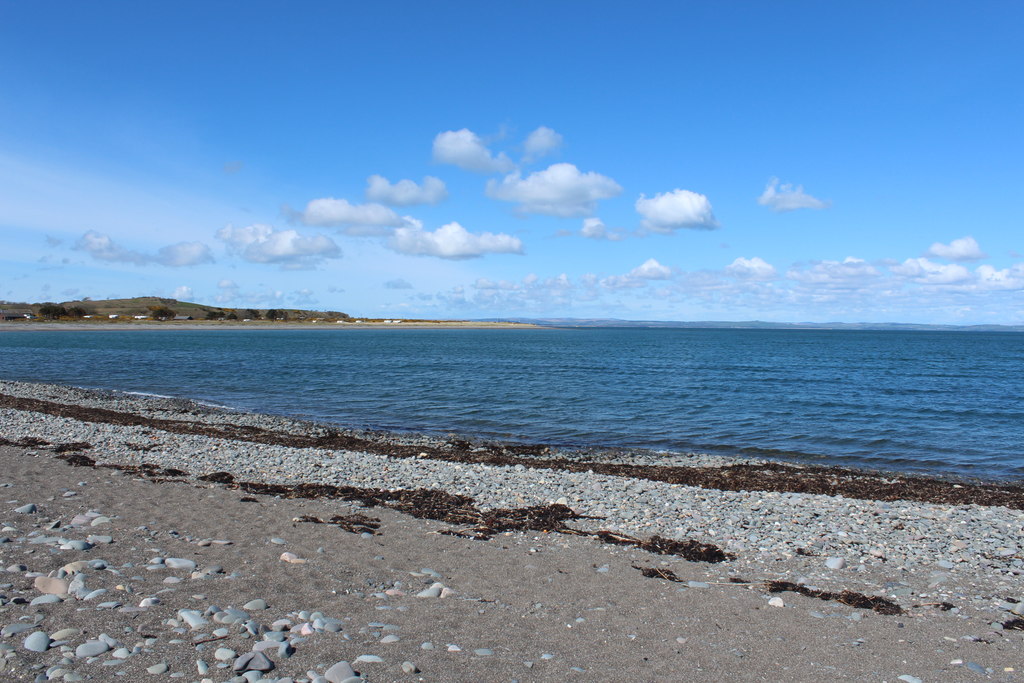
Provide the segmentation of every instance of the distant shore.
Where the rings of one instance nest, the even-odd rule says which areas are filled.
[[[550,329],[542,326],[524,323],[469,321],[404,321],[400,323],[370,322],[341,322],[337,323],[301,321],[290,322],[274,321],[137,321],[124,321],[71,322],[61,321],[30,321],[0,322],[0,332],[59,331],[116,331],[165,329],[170,330],[209,330],[242,329],[262,330],[323,329],[343,330],[352,329],[385,329],[389,330],[416,329]]]

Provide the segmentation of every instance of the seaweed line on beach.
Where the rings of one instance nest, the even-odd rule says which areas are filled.
[[[836,601],[842,604],[859,609],[868,609],[883,615],[897,616],[905,614],[904,610],[897,604],[885,598],[866,595],[862,593],[848,590],[835,592],[812,589],[790,582],[774,580],[764,581],[757,584],[741,580],[730,580],[730,584],[751,586],[759,585],[769,593],[794,592],[809,597],[825,601]],[[633,568],[638,570],[646,577],[681,583],[687,582],[668,569],[651,567],[640,567],[633,564]],[[944,611],[953,607],[947,603],[941,603],[941,607]]]
[[[679,556],[691,561],[715,563],[736,558],[716,546],[689,539],[680,541],[657,536],[645,540],[605,530],[590,532],[567,527],[566,521],[582,519],[599,519],[578,514],[566,505],[556,503],[522,508],[504,508],[480,510],[473,498],[425,488],[392,490],[310,483],[284,484],[238,481],[231,473],[220,471],[195,477],[199,481],[217,484],[251,494],[292,498],[342,500],[370,507],[385,507],[417,518],[434,520],[470,528],[463,530],[445,530],[440,533],[486,541],[500,533],[515,531],[533,531],[592,537],[605,543],[631,546],[651,553]],[[168,476],[188,476],[182,470],[165,470],[148,462],[137,465],[100,464],[82,453],[63,453],[55,456],[73,466],[114,468],[158,481],[166,481]],[[327,521],[311,516],[296,518],[292,522],[329,523],[359,533],[377,533],[379,520],[357,514],[349,516],[336,516]]]
[[[550,452],[548,447],[537,445],[486,443],[475,444],[462,439],[451,439],[442,446],[416,446],[357,436],[332,428],[323,428],[319,435],[292,434],[254,427],[151,418],[140,415],[0,394],[0,407],[48,414],[82,421],[144,427],[170,432],[289,447],[358,451],[398,458],[427,458],[436,460],[497,466],[515,466],[635,478],[723,491],[765,491],[838,496],[857,499],[883,501],[907,500],[917,502],[952,505],[974,504],[1024,510],[1024,486],[1007,484],[957,483],[935,478],[866,472],[839,467],[799,466],[777,463],[744,463],[719,467],[660,466],[571,460],[563,458],[539,457]]]

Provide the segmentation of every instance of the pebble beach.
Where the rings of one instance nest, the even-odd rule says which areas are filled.
[[[775,471],[769,463],[696,454],[557,449],[472,442],[468,438],[360,432],[278,416],[248,414],[187,401],[0,380],[0,676],[5,680],[331,681],[873,680],[890,681],[1024,680],[1024,493],[1011,483],[992,491],[975,482],[910,478],[875,472],[873,481],[940,493],[908,500],[888,495],[827,495],[792,486],[799,465]],[[476,524],[452,524],[453,517],[410,508],[366,492],[441,492],[475,514]],[[660,469],[717,474],[739,464],[760,472],[756,490],[679,484]],[[563,525],[480,528],[517,510],[571,511]],[[721,561],[694,561],[682,553],[661,552],[653,538],[718,550]]]

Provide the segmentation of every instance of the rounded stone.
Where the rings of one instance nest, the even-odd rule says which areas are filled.
[[[44,652],[49,648],[51,641],[50,637],[44,632],[40,631],[36,631],[27,636],[23,642],[24,648],[34,652]]]
[[[76,648],[75,653],[76,657],[81,658],[93,657],[104,653],[111,649],[107,643],[100,640],[90,640],[83,643]]]

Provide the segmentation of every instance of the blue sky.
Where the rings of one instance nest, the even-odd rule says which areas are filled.
[[[235,307],[305,307],[340,310],[363,317],[615,317],[628,319],[1024,323],[1024,125],[1024,55],[1020,49],[1021,3],[620,3],[602,2],[440,3],[232,2],[0,2],[0,299],[33,301],[159,295]]]

